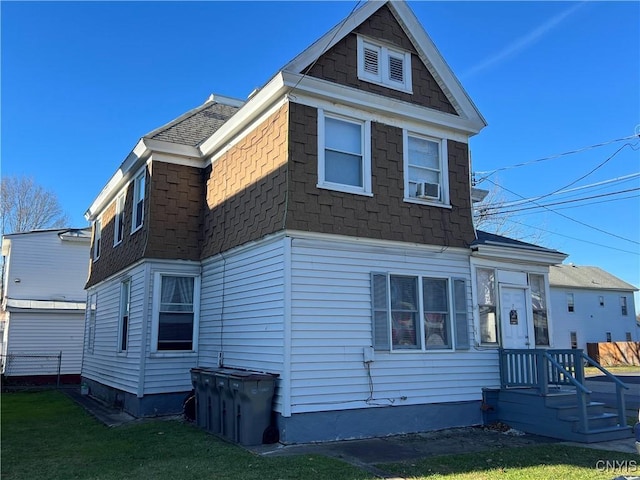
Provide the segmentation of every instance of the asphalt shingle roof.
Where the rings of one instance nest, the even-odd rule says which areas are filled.
[[[556,250],[550,249],[536,245],[495,234],[479,230],[476,230],[476,240],[470,245],[473,246],[488,244],[498,244],[506,246],[529,249],[539,251],[544,251],[552,253],[560,253]]]
[[[157,129],[144,136],[144,138],[159,140],[172,143],[197,147],[212,135],[230,118],[239,110],[239,107],[228,105],[214,101],[207,102],[201,106],[187,112],[176,119]]]
[[[580,266],[569,264],[550,266],[549,282],[551,286],[557,286],[583,288],[617,290],[625,290],[634,291],[638,289],[632,285],[625,282],[605,271],[597,267],[591,266]]]

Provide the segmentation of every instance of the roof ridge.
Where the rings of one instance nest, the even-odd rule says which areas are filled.
[[[235,108],[240,108],[244,102],[244,101],[230,97],[212,94],[200,105],[186,112],[165,124],[153,130],[142,137],[149,139],[173,127],[194,116],[208,108],[214,105],[222,105]]]

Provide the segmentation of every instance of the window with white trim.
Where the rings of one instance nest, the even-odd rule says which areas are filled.
[[[462,279],[439,278],[381,273],[372,273],[372,319],[373,345],[375,349],[396,351],[409,350],[432,350],[453,349],[469,349],[468,331],[467,296],[466,281]]]
[[[478,304],[480,327],[480,342],[483,344],[498,345],[499,339],[496,293],[496,273],[494,269],[482,268],[476,268],[476,275],[477,301]]]
[[[97,310],[97,293],[89,294],[88,310],[87,343],[87,353],[93,354],[94,350],[95,340],[96,320]]]
[[[443,160],[447,157],[446,150],[446,141],[405,131],[403,133],[403,143],[405,174],[405,198],[420,201],[440,203],[448,203],[448,187],[446,162]]]
[[[621,310],[621,314],[624,316],[627,316],[628,314],[627,301],[627,297],[625,296],[621,296],[620,299]]]
[[[408,93],[412,93],[411,66],[411,53],[400,49],[392,47],[358,36],[357,38],[358,58],[358,78],[361,80],[381,85]]]
[[[116,210],[114,220],[114,246],[122,242],[124,233],[124,216],[125,196],[126,195],[122,194],[117,197],[116,202]]]
[[[575,311],[575,305],[574,294],[572,293],[567,293],[567,311],[571,313]]]
[[[318,186],[324,188],[352,193],[371,194],[371,170],[370,121],[361,120],[327,113],[320,109],[318,113]]]
[[[132,233],[142,227],[144,219],[145,184],[146,182],[146,169],[143,169],[136,177],[134,181],[134,196],[132,216]]]
[[[535,343],[536,346],[549,346],[549,334],[546,293],[545,280],[544,275],[538,274],[529,274],[529,283],[531,292],[533,316]]]
[[[198,321],[200,280],[199,276],[193,275],[163,274],[157,273],[154,285],[155,290],[154,305],[154,322],[152,328],[152,335],[155,351],[196,351],[196,336]]]
[[[119,328],[118,351],[124,353],[127,349],[128,341],[130,310],[130,300],[131,280],[127,279],[121,282],[120,308],[119,323]]]
[[[101,251],[102,224],[102,218],[97,218],[94,223],[94,233],[93,256],[93,260],[95,261],[99,258]]]

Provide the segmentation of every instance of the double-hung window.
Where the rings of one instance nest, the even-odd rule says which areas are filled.
[[[116,202],[116,210],[114,220],[114,246],[122,242],[124,233],[124,214],[125,196],[126,195],[122,194],[117,197]]]
[[[621,310],[621,314],[624,316],[627,316],[628,314],[627,301],[627,297],[625,296],[621,296],[620,299]]]
[[[322,110],[318,110],[318,187],[352,193],[371,194],[371,150],[370,141],[371,133],[370,121],[362,120],[326,113]]]
[[[126,278],[121,284],[120,308],[119,329],[119,340],[118,351],[122,352],[126,352],[128,343],[128,336],[130,321],[130,300],[131,280]]]
[[[575,305],[574,294],[572,293],[567,293],[566,297],[567,299],[567,311],[570,312],[574,312],[575,310]]]
[[[93,261],[97,260],[100,256],[101,251],[102,229],[102,219],[100,218],[95,220],[94,226],[94,230]]]
[[[442,140],[412,133],[405,131],[403,142],[405,173],[405,198],[420,201],[435,203],[448,203],[448,179],[445,159],[447,158],[446,147],[446,142]]]
[[[358,58],[358,79],[377,84],[408,93],[412,93],[411,66],[411,55],[409,52],[357,36]]]
[[[156,296],[154,302],[154,321],[152,335],[156,351],[192,351],[196,350],[199,303],[199,290],[200,280],[198,276],[192,275],[159,274],[155,276]]]
[[[399,351],[406,350],[435,350],[456,348],[461,349],[469,349],[466,281],[462,279],[452,279],[378,273],[372,273],[372,292],[373,344],[375,349]]]
[[[134,184],[134,196],[132,218],[132,233],[142,227],[144,219],[145,188],[146,178],[146,170],[144,169],[135,177]]]

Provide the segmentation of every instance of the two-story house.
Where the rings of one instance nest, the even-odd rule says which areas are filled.
[[[246,102],[217,96],[141,138],[85,214],[94,225],[83,374],[92,394],[118,403],[135,416],[178,412],[191,385],[190,368],[225,366],[278,374],[274,407],[281,441],[289,443],[420,431],[481,423],[482,388],[500,386],[499,347],[521,348],[552,347],[547,268],[566,258],[559,252],[475,231],[472,220],[469,139],[485,127],[485,121],[405,2],[368,2],[291,61]]]
[[[635,315],[634,293],[638,288],[595,266],[582,266],[570,264],[551,266],[549,279],[550,283],[551,301],[554,310],[556,345],[562,348],[579,348],[587,351],[587,343],[614,342],[640,342],[640,329],[637,325]]]
[[[66,382],[79,382],[83,350],[86,294],[84,288],[88,275],[91,229],[85,228],[48,230],[3,235],[2,250],[4,261],[1,319],[3,327],[2,356],[2,374],[14,382],[25,381],[33,382],[52,381],[60,374],[60,380]]]

